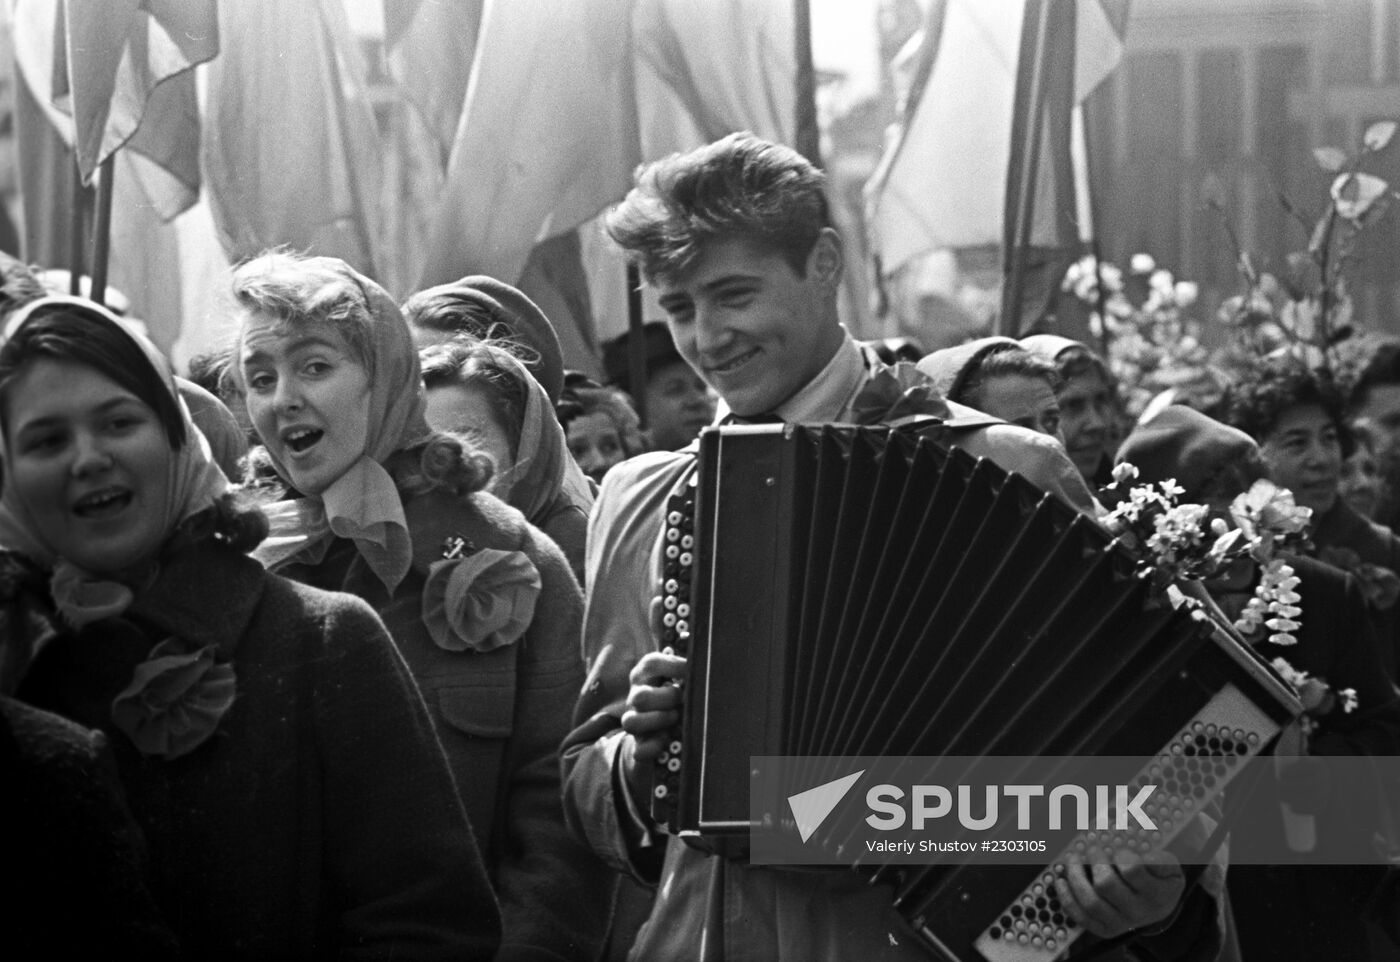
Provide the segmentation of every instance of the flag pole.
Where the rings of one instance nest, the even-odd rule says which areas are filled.
[[[1110,339],[1106,321],[1107,315],[1107,293],[1104,286],[1102,269],[1103,259],[1097,198],[1094,189],[1093,169],[1089,162],[1090,118],[1086,100],[1080,111],[1084,151],[1083,204],[1088,220],[1088,251],[1094,260],[1096,301],[1095,307],[1100,319],[1100,328],[1095,337],[1101,356],[1107,359]]]
[[[794,148],[818,168],[822,166],[820,154],[820,133],[816,105],[816,82],[811,39],[811,19],[810,0],[794,0],[795,90]]]
[[[1046,45],[1052,0],[1028,0],[1022,34],[1012,121],[1011,148],[1008,166],[1003,241],[1003,289],[996,333],[1011,337],[1019,337],[1027,253],[1030,241],[1044,108]]]
[[[626,279],[628,314],[628,330],[627,351],[629,384],[633,400],[642,428],[648,427],[648,414],[646,409],[645,390],[647,374],[640,273],[637,265],[629,261],[626,267]]]
[[[105,303],[105,291],[107,284],[110,248],[110,232],[114,184],[114,164],[116,155],[114,151],[100,166],[93,242],[92,271],[90,299],[99,304]]]
[[[69,293],[74,296],[79,296],[81,291],[80,280],[84,272],[83,255],[84,228],[83,191],[82,173],[75,153],[71,169],[71,200],[69,250],[68,262],[70,272]]]

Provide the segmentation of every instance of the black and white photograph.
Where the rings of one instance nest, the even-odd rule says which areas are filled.
[[[0,925],[4,959],[645,962],[1400,962],[1400,0],[0,0],[0,860],[12,877]]]

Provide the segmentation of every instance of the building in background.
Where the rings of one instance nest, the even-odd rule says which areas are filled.
[[[1103,257],[1124,265],[1134,253],[1149,252],[1159,264],[1202,286],[1197,316],[1211,318],[1219,301],[1241,290],[1235,254],[1219,212],[1206,205],[1214,196],[1244,247],[1267,269],[1280,270],[1286,253],[1307,247],[1307,231],[1285,207],[1282,197],[1309,221],[1324,211],[1331,177],[1313,159],[1314,148],[1330,145],[1353,151],[1371,121],[1400,119],[1400,0],[1131,0],[1123,61],[1085,104],[1096,232]],[[1000,278],[999,250],[971,249],[926,256],[883,285],[870,284],[871,328],[915,337],[930,348],[964,339],[991,326]],[[1400,274],[1394,261],[1400,248],[1400,212],[1392,211],[1365,232],[1348,275],[1360,322],[1370,329],[1400,333]],[[829,118],[827,160],[839,203],[854,182],[872,173],[880,148],[879,129],[897,118],[895,85],[888,70],[878,96],[846,116]],[[889,64],[920,24],[916,0],[878,0],[882,63]],[[1394,144],[1362,168],[1400,184],[1400,145]]]
[[[1090,121],[1091,155],[1105,256],[1123,263],[1136,251],[1150,252],[1160,264],[1202,285],[1204,311],[1240,288],[1234,254],[1218,213],[1206,205],[1216,195],[1245,247],[1277,270],[1287,252],[1307,247],[1307,233],[1280,202],[1282,197],[1312,219],[1323,212],[1332,175],[1320,170],[1311,153],[1327,144],[1353,151],[1367,125],[1378,120],[1400,120],[1400,4],[1393,0],[1233,0],[1229,5],[1206,0],[1133,0],[1124,63],[1095,97]],[[1359,320],[1370,329],[1400,333],[1399,213],[1392,211],[1364,234],[1350,277]],[[1368,161],[1369,172],[1400,183],[1400,145]]]

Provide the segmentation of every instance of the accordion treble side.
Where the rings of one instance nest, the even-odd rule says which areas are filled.
[[[749,805],[751,756],[1132,756],[1144,759],[1139,777],[1211,752],[1231,761],[1206,790],[1181,775],[1184,796],[1167,802],[1190,813],[1210,801],[1245,759],[1263,749],[1297,709],[1289,693],[1245,646],[1190,612],[1152,603],[1149,588],[1135,573],[1135,556],[1099,526],[1020,477],[928,436],[883,427],[766,425],[705,430],[694,485],[673,497],[666,522],[663,646],[688,657],[687,697],[680,726],[662,756],[653,795],[653,817],[689,843],[728,857],[744,857],[754,823]],[[1047,894],[1067,849],[1044,866],[891,866],[857,856],[839,858],[894,884],[895,903],[930,945],[950,959],[1052,959],[1080,933]],[[1154,838],[1117,838],[1141,850],[1170,841],[1171,830]],[[830,834],[815,841],[840,856],[846,839]],[[812,785],[835,773],[816,768],[806,773]]]

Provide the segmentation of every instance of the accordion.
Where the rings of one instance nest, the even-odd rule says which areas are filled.
[[[726,857],[745,857],[754,819],[750,808],[751,758],[758,756],[1125,756],[1182,767],[1178,803],[1198,812],[1299,710],[1289,691],[1250,650],[1199,613],[1158,602],[1136,570],[1136,555],[1090,519],[1013,473],[942,442],[939,434],[881,427],[758,425],[705,430],[694,483],[671,499],[667,515],[661,646],[689,659],[683,719],[659,760],[651,807],[657,823],[694,845]],[[929,945],[951,960],[1053,959],[1082,932],[1059,909],[1051,882],[1069,848],[1050,848],[1041,865],[899,865],[836,857],[893,884],[895,904]],[[1216,774],[1190,783],[1185,759],[1213,755]]]

